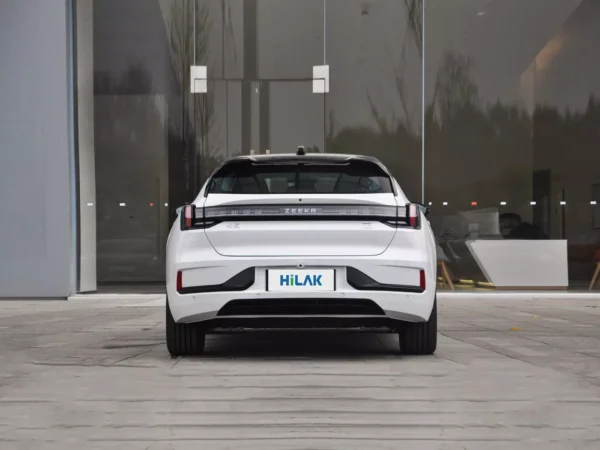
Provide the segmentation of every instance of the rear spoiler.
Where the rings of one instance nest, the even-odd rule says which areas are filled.
[[[318,220],[371,221],[378,221],[395,228],[408,228],[419,229],[421,225],[421,213],[420,204],[408,204],[404,206],[337,205],[312,205],[308,204],[298,208],[298,204],[282,205],[262,205],[199,207],[192,205],[185,206],[180,217],[182,230],[209,228],[219,223],[230,221],[287,221],[291,220],[314,221]]]

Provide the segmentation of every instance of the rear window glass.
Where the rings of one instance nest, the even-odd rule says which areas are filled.
[[[366,162],[339,164],[256,164],[244,162],[228,164],[216,173],[209,188],[207,193],[220,194],[352,194],[385,193],[393,192],[390,178],[378,165]]]

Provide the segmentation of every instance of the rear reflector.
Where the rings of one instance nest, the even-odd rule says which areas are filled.
[[[424,290],[426,289],[426,281],[425,274],[424,270],[420,270],[420,288]]]
[[[182,272],[180,271],[177,272],[176,286],[176,290],[179,291],[183,288],[182,283]]]

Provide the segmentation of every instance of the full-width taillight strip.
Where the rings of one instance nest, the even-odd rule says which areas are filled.
[[[372,217],[395,218],[398,212],[397,206],[341,205],[304,205],[292,204],[288,205],[265,206],[261,205],[243,206],[213,207],[205,208],[204,214],[207,219],[216,219],[244,217],[286,217],[307,216],[316,217],[323,216],[346,217]]]
[[[418,205],[410,204],[401,207],[391,206],[365,205],[328,205],[308,204],[300,206],[296,203],[286,205],[255,205],[233,206],[221,206],[201,208],[197,208],[193,205],[186,205],[183,210],[181,226],[182,230],[193,228],[206,228],[223,221],[294,220],[367,220],[380,221],[392,226],[418,228],[420,224],[420,211]]]

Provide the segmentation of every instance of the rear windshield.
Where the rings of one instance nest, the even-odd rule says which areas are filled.
[[[378,165],[366,162],[339,164],[258,164],[245,162],[228,164],[216,173],[208,189],[208,193],[220,194],[350,194],[389,193],[393,192],[390,178]]]

